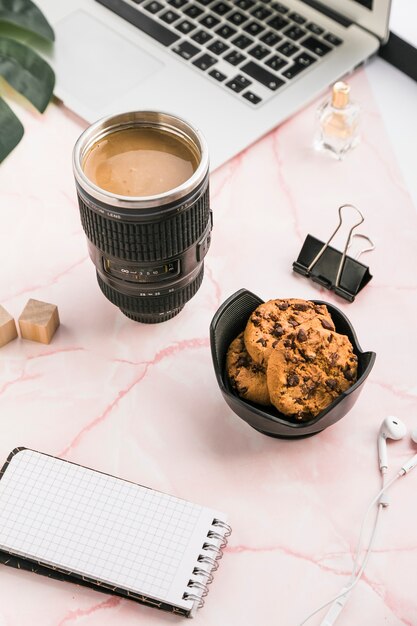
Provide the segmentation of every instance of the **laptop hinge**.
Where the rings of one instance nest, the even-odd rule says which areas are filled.
[[[333,9],[331,9],[317,0],[301,0],[306,4],[317,10],[328,17],[345,27],[352,26],[353,22],[344,16],[340,14]]]

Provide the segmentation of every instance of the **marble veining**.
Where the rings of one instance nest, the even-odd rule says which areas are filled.
[[[0,349],[0,458],[5,459],[14,446],[27,446],[228,512],[234,531],[204,606],[195,619],[200,626],[271,624],[296,626],[307,614],[339,591],[349,576],[363,511],[380,486],[376,456],[376,434],[384,416],[396,413],[411,428],[417,427],[417,385],[415,379],[415,322],[417,311],[417,214],[401,176],[364,70],[351,77],[352,95],[362,104],[362,143],[340,163],[312,150],[317,101],[211,175],[211,203],[214,214],[213,238],[202,287],[179,316],[162,325],[147,326],[134,323],[122,315],[99,291],[80,223],[71,168],[71,148],[85,124],[63,107],[51,104],[43,117],[32,111],[19,111],[27,131],[18,149],[0,166],[1,237],[0,301],[16,319],[30,297],[58,304],[61,324],[50,346],[17,340]],[[376,364],[357,404],[342,421],[313,438],[290,442],[272,439],[255,432],[230,412],[217,387],[211,363],[208,331],[211,318],[222,300],[243,286],[262,297],[294,297],[324,299],[340,307],[353,322],[362,348],[377,351]],[[366,571],[339,620],[340,625],[417,626],[415,502],[417,471],[400,480],[392,489],[389,508],[383,511],[374,551]],[[183,620],[122,599],[0,566],[0,626],[123,626],[178,624]],[[290,271],[307,232],[325,240],[337,223],[337,207],[344,202],[355,203],[367,217],[361,230],[375,240],[376,250],[363,258],[375,277],[351,305]],[[391,472],[417,451],[409,439],[389,444]],[[317,615],[308,624],[319,624]]]

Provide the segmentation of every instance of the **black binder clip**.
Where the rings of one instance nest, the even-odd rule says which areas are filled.
[[[376,247],[366,235],[351,233],[365,220],[362,214],[354,205],[346,204],[339,207],[339,224],[326,243],[308,234],[297,259],[293,264],[293,270],[309,278],[347,300],[353,302],[357,294],[372,278],[368,267],[358,261],[359,255],[372,250]],[[329,245],[342,225],[342,209],[351,207],[360,215],[360,220],[350,228],[343,253]],[[363,249],[353,258],[346,254],[355,237],[366,240],[369,245]]]

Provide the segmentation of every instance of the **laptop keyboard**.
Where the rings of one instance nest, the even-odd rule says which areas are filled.
[[[198,70],[205,73],[209,78],[255,107],[268,100],[276,92],[342,44],[343,40],[297,12],[293,12],[282,2],[247,0],[224,1],[214,0],[199,0],[191,2],[187,0],[96,0],[125,19]]]

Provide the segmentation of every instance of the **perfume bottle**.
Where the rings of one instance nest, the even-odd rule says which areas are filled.
[[[315,143],[316,149],[326,151],[330,153],[340,160],[341,160],[346,153],[357,145],[359,141],[359,117],[360,109],[358,105],[350,101],[350,86],[346,83],[342,81],[338,81],[333,85],[331,100],[327,101],[320,106],[318,110],[318,131]]]

